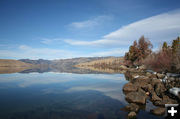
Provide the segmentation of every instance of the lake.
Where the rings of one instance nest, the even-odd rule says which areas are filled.
[[[91,74],[60,73],[50,72],[46,72],[42,73],[20,73],[4,74],[0,74],[0,119],[122,119],[127,118],[127,112],[121,109],[128,104],[125,99],[124,94],[122,90],[123,85],[128,82],[125,78],[124,74],[105,74],[101,73]],[[138,119],[142,119],[144,118],[148,119],[155,118],[163,118],[149,114],[149,109],[153,108],[152,103],[148,102],[146,107],[138,113]]]

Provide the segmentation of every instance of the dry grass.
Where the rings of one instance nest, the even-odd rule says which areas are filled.
[[[88,67],[103,68],[108,68],[113,69],[117,68],[121,65],[123,64],[124,60],[124,58],[108,58],[106,59],[102,59],[88,62],[84,63],[81,63],[77,65],[74,66],[79,67]]]
[[[14,73],[24,71],[24,70],[34,68],[39,66],[37,65],[36,65],[25,63],[21,61],[8,59],[0,59],[0,74],[7,73]]]

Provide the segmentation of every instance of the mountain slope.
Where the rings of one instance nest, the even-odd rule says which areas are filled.
[[[0,59],[0,67],[31,67],[34,65],[30,64],[16,60],[6,59]]]

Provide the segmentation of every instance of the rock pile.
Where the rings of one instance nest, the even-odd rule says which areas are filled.
[[[165,83],[160,80],[166,77],[165,76],[164,74],[156,73],[149,73],[149,72],[141,74],[135,73],[135,74],[131,72],[127,72],[128,74],[126,76],[129,81],[128,83],[124,85],[123,90],[123,91],[125,94],[125,98],[130,104],[125,107],[128,112],[129,112],[128,117],[129,118],[135,118],[136,114],[140,110],[139,105],[146,105],[146,100],[148,99],[156,106],[158,106],[158,108],[153,109],[150,111],[152,114],[159,115],[164,115],[165,111],[165,104],[176,104],[178,103],[176,99],[171,95],[168,92],[169,89],[167,87]]]

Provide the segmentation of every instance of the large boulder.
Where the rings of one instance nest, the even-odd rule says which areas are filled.
[[[148,84],[149,82],[150,84],[150,79],[147,77],[140,77],[138,78],[133,80],[134,85],[138,86],[136,87],[140,87],[144,89],[145,89]]]
[[[137,86],[132,84],[131,82],[128,83],[123,86],[123,91],[128,92],[137,91]]]
[[[134,112],[130,112],[128,115],[128,119],[136,119],[136,113]]]
[[[125,96],[125,97],[128,102],[132,103],[145,104],[146,102],[146,94],[139,92],[131,92],[129,93]]]
[[[157,115],[164,115],[165,113],[165,108],[157,107],[159,108],[157,108],[150,110],[151,113]]]
[[[138,112],[140,107],[136,104],[135,103],[131,103],[125,107],[126,110],[130,112],[130,111],[137,112]]]

